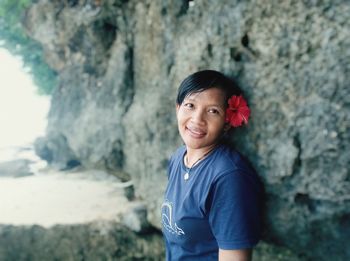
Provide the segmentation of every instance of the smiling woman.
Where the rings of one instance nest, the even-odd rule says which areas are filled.
[[[219,88],[212,88],[205,91],[197,93],[194,93],[185,98],[182,105],[177,104],[177,115],[179,132],[185,144],[187,145],[188,149],[194,150],[196,149],[204,151],[209,151],[216,145],[217,140],[220,136],[225,124],[225,99],[224,94]],[[204,152],[197,151],[201,154]]]
[[[37,89],[34,85],[30,76],[23,70],[22,63],[20,59],[12,56],[10,53],[3,49],[0,49],[0,76],[0,122],[1,128],[0,143],[0,147],[18,146],[26,144],[33,141],[38,136],[44,133],[46,125],[46,117],[49,105],[49,98],[44,96],[39,96],[36,92]]]
[[[166,260],[192,260],[247,261],[251,259],[252,248],[258,243],[260,236],[262,187],[255,171],[244,157],[236,150],[230,147],[223,141],[223,137],[231,127],[237,127],[243,124],[247,124],[250,111],[243,97],[240,89],[229,78],[218,72],[210,70],[195,73],[186,78],[179,87],[176,110],[179,133],[184,143],[171,157],[168,172],[168,182],[162,207],[162,214],[163,232],[166,244]]]

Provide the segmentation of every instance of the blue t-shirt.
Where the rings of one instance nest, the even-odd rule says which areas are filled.
[[[185,180],[184,175],[188,170],[183,161],[186,150],[185,146],[179,148],[173,155],[170,160],[168,172],[168,185],[166,189],[164,201],[162,205],[162,223],[166,249],[166,260],[171,261],[182,260],[218,260],[218,248],[226,250],[243,249],[251,248],[258,243],[260,236],[261,214],[261,197],[262,189],[261,184],[255,172],[241,154],[224,145],[220,145],[205,158],[191,169],[189,179]]]

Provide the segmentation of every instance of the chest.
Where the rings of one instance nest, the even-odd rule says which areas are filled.
[[[178,166],[172,170],[166,190],[163,204],[162,205],[162,219],[163,231],[168,241],[181,245],[186,245],[187,247],[192,244],[194,245],[198,242],[209,241],[215,240],[211,231],[209,219],[209,211],[208,206],[210,199],[210,182],[204,177],[208,177],[208,173],[205,173],[203,170],[199,169],[191,173],[189,179],[185,180],[184,176],[187,170],[180,166]]]

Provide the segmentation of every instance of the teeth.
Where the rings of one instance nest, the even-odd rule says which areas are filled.
[[[204,133],[201,132],[197,132],[199,131],[192,130],[193,133],[201,135],[202,134]]]
[[[193,133],[197,135],[204,135],[205,133],[206,132],[199,131],[194,129],[188,128],[190,132],[191,131]]]

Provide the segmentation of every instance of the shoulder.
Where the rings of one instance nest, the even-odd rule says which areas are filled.
[[[226,145],[220,145],[215,152],[214,156],[212,160],[212,163],[219,172],[234,172],[240,170],[240,171],[249,172],[254,172],[255,174],[255,170],[252,166],[248,159],[238,151],[235,149]]]
[[[212,168],[215,173],[214,183],[219,182],[225,184],[232,184],[232,182],[237,182],[241,184],[248,184],[252,185],[257,188],[261,187],[260,180],[257,173],[250,162],[245,156],[235,149],[226,145],[220,145],[217,150],[210,164]]]

